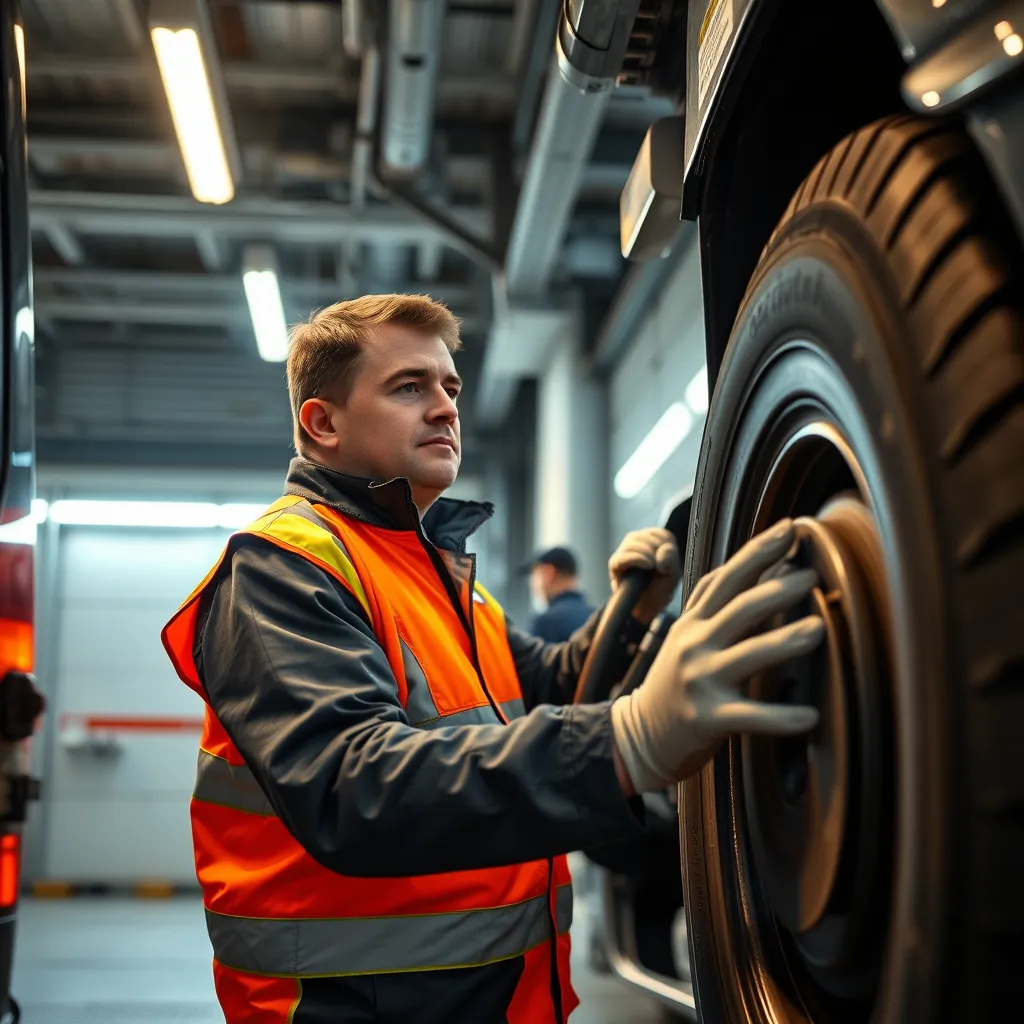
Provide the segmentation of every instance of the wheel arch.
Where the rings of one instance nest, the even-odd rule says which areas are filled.
[[[709,387],[713,389],[736,313],[759,256],[797,188],[819,159],[849,133],[876,119],[906,109],[899,91],[906,66],[890,26],[874,0],[849,0],[838,22],[830,5],[814,0],[784,0],[781,4],[761,1],[753,13],[762,15],[743,32],[743,52],[736,54],[699,159],[697,196],[692,212],[698,220]]]

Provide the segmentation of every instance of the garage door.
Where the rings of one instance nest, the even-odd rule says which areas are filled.
[[[214,562],[227,536],[222,530],[121,530],[63,526],[58,581],[56,696],[57,734],[44,808],[47,818],[44,866],[47,877],[79,883],[127,883],[152,879],[195,884],[187,806],[194,779],[202,701],[178,680],[159,642],[160,628]]]

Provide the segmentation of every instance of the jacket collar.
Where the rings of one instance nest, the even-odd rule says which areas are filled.
[[[286,480],[285,494],[302,497],[313,503],[323,504],[348,517],[386,529],[422,531],[429,541],[439,548],[464,553],[468,537],[493,515],[492,503],[439,498],[421,519],[412,498],[409,482],[404,477],[383,481],[374,481],[346,474],[299,456],[291,460]]]

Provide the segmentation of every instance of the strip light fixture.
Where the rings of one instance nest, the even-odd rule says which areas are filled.
[[[37,499],[33,502],[31,520],[35,525],[49,520],[60,525],[131,528],[240,529],[259,517],[268,507],[270,503],[225,503],[177,501],[62,499],[49,503],[42,499]]]
[[[254,245],[246,248],[243,258],[243,283],[259,354],[264,361],[275,362],[285,361],[288,353],[288,331],[280,291],[276,260],[272,248],[264,245]]]
[[[693,377],[684,390],[684,399],[671,404],[616,473],[612,484],[618,497],[628,500],[640,493],[691,432],[698,418],[707,412],[709,403],[707,370],[706,363]]]
[[[235,194],[234,168],[238,166],[235,144],[220,77],[219,62],[204,0],[152,0],[149,15],[150,34],[191,190],[197,201],[220,205],[231,200]]]
[[[684,391],[684,400],[691,411],[698,415],[706,413],[709,407],[709,399],[707,366],[706,362],[687,385]]]
[[[614,488],[619,498],[628,499],[636,496],[664,464],[692,429],[693,417],[684,402],[678,401],[669,406],[615,475]]]

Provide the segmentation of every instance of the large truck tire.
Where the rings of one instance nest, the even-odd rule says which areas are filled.
[[[807,661],[749,685],[764,697],[815,701],[823,715],[815,733],[800,741],[738,740],[723,746],[712,763],[680,788],[680,841],[692,969],[703,1024],[997,1021],[1019,1000],[1024,948],[1024,289],[1021,249],[991,181],[965,134],[954,125],[896,116],[854,133],[823,158],[803,183],[766,247],[740,308],[711,402],[697,471],[685,574],[686,590],[757,531],[788,514],[801,524],[802,556],[823,574],[814,602],[829,624],[827,644]]]

